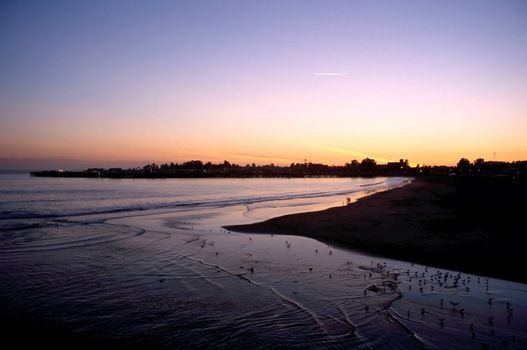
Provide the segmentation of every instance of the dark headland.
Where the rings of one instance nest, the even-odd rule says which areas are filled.
[[[471,163],[466,158],[462,158],[456,166],[410,166],[408,159],[401,159],[397,162],[389,162],[385,164],[378,164],[374,159],[366,158],[361,161],[354,160],[343,165],[329,165],[304,161],[303,163],[292,163],[288,165],[277,165],[273,164],[257,165],[255,163],[243,165],[232,163],[226,160],[221,163],[204,162],[200,160],[194,160],[182,163],[147,164],[141,167],[124,169],[120,168],[91,168],[81,171],[69,171],[61,169],[30,172],[31,176],[44,177],[116,178],[236,178],[259,177],[362,177],[385,176],[436,176],[440,175],[502,177],[519,178],[527,176],[527,161],[502,162],[498,161],[486,161],[480,158]]]
[[[527,181],[505,177],[475,177],[443,176],[439,177],[420,177],[407,186],[369,196],[347,206],[331,208],[323,211],[289,215],[250,225],[230,226],[225,228],[240,232],[286,234],[307,236],[323,241],[387,257],[523,282],[527,282],[527,272],[525,268],[525,258],[527,254],[527,230],[526,219]]]

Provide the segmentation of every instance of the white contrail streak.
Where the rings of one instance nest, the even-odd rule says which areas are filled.
[[[344,76],[348,74],[349,73],[339,72],[316,72],[312,74],[316,76]]]

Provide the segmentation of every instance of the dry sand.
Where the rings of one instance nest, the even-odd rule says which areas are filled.
[[[321,211],[289,215],[250,225],[228,226],[227,229],[239,232],[289,234],[306,236],[330,243],[388,257],[508,279],[527,282],[527,273],[522,269],[526,245],[524,217],[527,183],[508,179],[439,177],[441,178],[418,178],[410,185],[370,196],[344,207],[336,207]]]

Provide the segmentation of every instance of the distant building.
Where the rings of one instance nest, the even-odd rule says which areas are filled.
[[[401,171],[409,168],[408,160],[400,159],[399,162],[388,162],[386,166],[386,169],[389,171],[397,171],[397,170]]]

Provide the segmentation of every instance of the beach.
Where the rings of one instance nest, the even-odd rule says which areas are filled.
[[[409,185],[366,197],[348,205],[315,212],[288,215],[249,225],[227,226],[229,230],[248,233],[266,233],[300,235],[354,249],[392,258],[524,282],[527,282],[527,274],[519,268],[522,264],[525,242],[521,210],[527,187],[525,183],[508,179],[488,178],[430,177],[416,179]]]
[[[413,204],[422,218],[434,214],[456,184],[425,182],[408,178],[383,177],[371,178],[221,179],[129,179],[39,178],[13,174],[0,176],[0,231],[0,272],[3,277],[0,287],[0,321],[5,341],[16,345],[90,348],[205,349],[288,348],[458,349],[507,346],[511,349],[526,348],[527,292],[525,284],[428,264],[411,263],[407,258],[395,259],[350,248],[345,242],[318,237],[310,238],[300,230],[286,234],[245,234],[224,229],[229,225],[251,224],[292,214],[294,218],[334,212],[335,205],[342,216],[354,208],[371,203],[369,210],[384,226],[389,220],[380,220],[389,206],[396,202],[400,218]],[[411,195],[425,198],[428,190],[440,196],[428,204],[411,200]],[[343,224],[331,215],[316,225]],[[499,188],[495,196],[508,195],[506,188]],[[444,217],[449,218],[454,210],[444,207]],[[416,228],[407,236],[420,238]],[[352,204],[345,207],[347,197]]]

